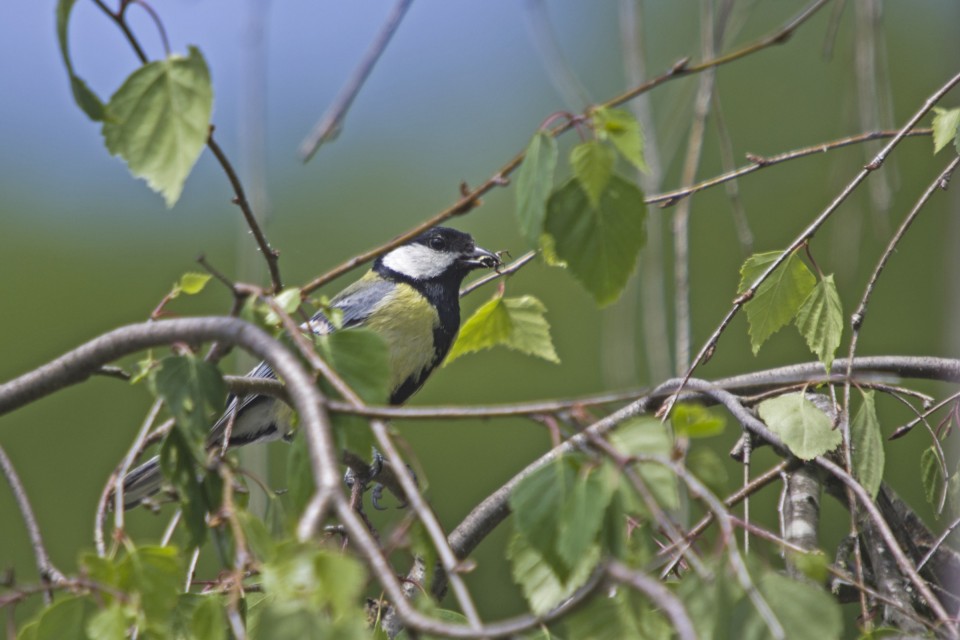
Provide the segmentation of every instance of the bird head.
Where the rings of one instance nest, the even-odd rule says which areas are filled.
[[[378,265],[402,277],[417,281],[452,280],[458,285],[470,271],[481,268],[497,268],[501,263],[500,258],[494,253],[477,246],[469,234],[454,229],[443,227],[435,227],[417,236],[407,243],[390,251],[378,260]]]

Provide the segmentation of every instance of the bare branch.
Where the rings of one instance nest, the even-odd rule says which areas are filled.
[[[322,144],[336,137],[342,129],[342,123],[354,100],[360,91],[403,19],[413,0],[398,0],[377,36],[371,44],[356,70],[333,102],[300,145],[299,152],[301,159],[305,162],[310,160]]]
[[[13,493],[28,533],[30,539],[39,576],[42,583],[47,585],[60,583],[65,580],[63,574],[53,565],[46,550],[38,524],[25,490],[13,465],[3,448],[0,446],[0,467]]]
[[[659,580],[634,570],[618,562],[610,562],[606,568],[607,573],[614,579],[627,585],[649,597],[670,619],[673,624],[673,629],[682,640],[694,640],[698,637],[690,617],[680,600]]]
[[[660,203],[662,207],[668,207],[697,192],[728,182],[770,166],[797,159],[826,152],[869,141],[895,137],[900,131],[883,130],[867,132],[790,151],[771,156],[761,156],[754,154],[746,154],[751,163],[686,188],[649,196],[644,200],[648,204]],[[906,137],[928,136],[932,134],[932,128],[915,128],[905,133]]]
[[[887,156],[946,93],[960,82],[960,72],[945,83],[932,94],[899,131],[897,135],[882,149],[872,161],[860,171],[831,203],[819,214],[745,291],[735,299],[731,308],[718,326],[705,343],[684,376],[689,378],[694,372],[714,351],[721,335],[746,302],[750,300],[762,283],[796,250],[814,236],[817,231],[871,172],[881,165]],[[676,397],[669,402],[665,416],[676,401]],[[681,388],[674,395],[679,395]]]
[[[521,256],[505,267],[499,269],[493,273],[489,274],[478,279],[460,290],[460,297],[464,297],[483,285],[503,277],[512,275],[529,262],[536,256],[537,251],[529,251]]]
[[[481,204],[481,197],[494,188],[508,184],[508,178],[522,163],[525,155],[521,152],[505,164],[492,176],[475,188],[464,190],[463,195],[455,203],[388,242],[350,258],[305,285],[302,290],[304,296],[359,266],[372,260],[407,242],[421,233],[455,216],[467,213]],[[658,76],[597,106],[602,107],[613,107],[621,105],[666,82],[724,64],[761,50],[787,41],[794,31],[830,0],[817,0],[777,31],[737,51],[703,61],[695,65],[688,65],[688,59],[681,60]],[[550,130],[550,135],[557,137],[575,126],[579,119],[569,119]]]
[[[212,124],[207,140],[207,145],[220,164],[233,188],[235,195],[233,201],[239,208],[267,263],[275,291],[280,291],[282,284],[278,265],[279,253],[271,247],[255,217],[240,180],[226,155],[215,141],[213,135],[214,128]],[[125,12],[130,3],[122,1],[118,10],[114,12],[101,0],[94,0],[95,4],[121,29],[142,64],[147,64],[149,60],[137,38],[127,23]],[[166,37],[164,32],[164,42],[166,45]]]

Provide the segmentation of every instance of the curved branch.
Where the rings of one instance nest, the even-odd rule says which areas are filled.
[[[654,411],[661,402],[679,389],[685,382],[681,377],[664,382],[652,391],[590,426],[549,451],[523,469],[477,505],[449,535],[450,546],[460,558],[467,557],[509,514],[508,498],[514,487],[524,478],[564,454],[581,448],[589,443],[591,435],[602,435],[624,420],[639,414]],[[682,399],[711,397],[717,402],[735,400],[737,406],[749,415],[732,392],[748,393],[778,385],[818,379],[824,375],[821,363],[805,363],[708,382],[703,380],[687,388],[688,394]],[[960,383],[960,360],[933,357],[885,356],[856,358],[853,371],[857,374],[894,374],[908,378],[931,379]],[[833,364],[829,380],[841,383],[847,366],[846,359],[836,359]],[[783,449],[782,443],[766,430],[764,437],[773,445]],[[445,586],[439,576],[434,586],[434,594],[442,594]]]
[[[0,416],[59,390],[87,379],[101,366],[128,354],[178,341],[202,342],[215,340],[239,345],[258,358],[265,360],[285,382],[287,392],[302,421],[311,455],[311,466],[319,488],[339,487],[338,467],[328,417],[323,405],[324,399],[311,378],[289,350],[256,326],[235,318],[214,316],[183,319],[174,319],[130,325],[110,331],[34,370],[0,386]]]
[[[660,581],[645,574],[633,570],[618,562],[611,562],[606,569],[608,574],[617,581],[626,584],[650,598],[658,607],[664,611],[673,624],[673,628],[682,640],[692,640],[698,638],[692,622],[682,602]]]
[[[24,488],[14,467],[3,448],[0,446],[0,467],[9,484],[20,511],[30,539],[40,580],[46,586],[55,585],[65,581],[63,574],[54,566],[46,550],[36,518]],[[49,591],[46,595],[49,599]]]

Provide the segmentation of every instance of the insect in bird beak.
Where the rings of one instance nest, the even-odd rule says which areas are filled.
[[[511,253],[507,250],[495,251],[497,257],[498,263],[493,267],[496,273],[502,275],[500,269],[503,265],[503,260],[504,256],[512,259]]]
[[[481,248],[476,247],[470,255],[466,256],[465,263],[472,266],[494,269],[498,269],[502,264],[499,255]]]

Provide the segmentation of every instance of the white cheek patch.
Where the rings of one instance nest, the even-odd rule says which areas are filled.
[[[449,253],[439,252],[419,244],[401,246],[385,255],[382,263],[388,268],[398,273],[415,279],[424,280],[433,278],[441,275],[451,266],[456,259],[456,255]]]

